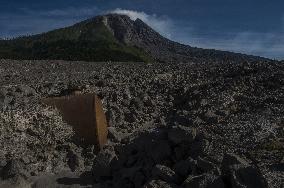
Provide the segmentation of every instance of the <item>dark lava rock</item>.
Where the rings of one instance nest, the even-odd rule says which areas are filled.
[[[169,140],[173,142],[175,144],[179,144],[184,142],[186,143],[190,143],[195,139],[196,135],[196,129],[182,126],[179,126],[175,128],[169,130],[168,134]]]
[[[173,168],[176,173],[180,176],[183,177],[187,177],[189,174],[194,175],[197,173],[197,162],[191,158],[189,158],[185,160],[182,160],[176,163]]]
[[[253,188],[257,187],[262,188],[266,188],[268,187],[268,183],[259,170],[251,166],[243,167],[237,166],[233,166],[229,174],[227,175],[225,180],[231,187],[236,188],[242,187]]]
[[[203,175],[193,176],[191,175],[184,181],[183,186],[185,188],[225,188],[225,186],[221,178],[216,176],[212,174],[201,174]]]
[[[215,170],[213,169],[217,169],[217,165],[216,165],[213,163],[200,157],[198,157],[197,162],[198,169],[204,173],[205,173]]]
[[[143,188],[178,188],[178,186],[161,180],[152,180],[146,184]]]
[[[62,169],[70,169],[68,163],[73,164],[76,173],[83,171],[89,171],[94,161],[94,177],[101,186],[112,187],[140,187],[151,182],[156,186],[164,187],[173,185],[159,179],[154,180],[151,174],[154,167],[158,164],[169,167],[183,180],[190,176],[197,176],[211,174],[215,177],[220,178],[218,168],[222,170],[222,177],[227,187],[234,184],[262,186],[256,183],[250,183],[247,177],[255,176],[259,181],[263,175],[271,187],[280,187],[283,183],[283,169],[281,165],[271,166],[271,164],[279,164],[283,158],[282,146],[284,110],[283,91],[284,79],[284,64],[272,61],[247,62],[242,60],[238,62],[216,61],[204,57],[203,61],[193,60],[186,63],[169,63],[159,64],[101,62],[26,61],[0,60],[0,79],[0,106],[3,110],[0,114],[0,160],[7,161],[14,159],[24,159],[27,169],[31,168],[31,172],[35,175],[48,171],[55,173]],[[104,110],[108,112],[107,116],[110,124],[109,146],[116,148],[109,153],[106,148],[96,158],[90,152],[84,153],[85,146],[75,145],[70,137],[69,128],[55,112],[39,104],[42,98],[59,95],[62,91],[73,89],[69,86],[76,86],[84,93],[96,93],[101,96]],[[254,160],[252,165],[237,155],[248,155]],[[76,157],[65,158],[70,149]],[[192,129],[201,134],[207,134],[201,139]],[[225,154],[222,164],[223,154],[229,151],[236,154]],[[163,128],[162,134],[159,128]]]
[[[222,164],[222,166],[224,166],[236,165],[240,164],[245,166],[249,165],[248,161],[246,159],[242,158],[239,156],[235,154],[229,153],[225,153],[223,157]]]
[[[261,173],[257,168],[250,165],[248,163],[245,159],[239,157],[239,156],[232,154],[225,154],[225,155],[222,162],[222,172],[224,176],[224,179],[227,184],[228,185],[232,187],[245,187],[250,188],[257,187],[264,188],[268,187],[268,184],[266,180]]]
[[[177,181],[177,177],[174,171],[172,170],[168,167],[161,165],[157,165],[153,168],[152,173],[153,177],[160,179],[167,182],[172,183]]]
[[[166,140],[162,140],[158,142],[153,144],[151,148],[151,151],[149,151],[148,155],[151,156],[152,159],[157,163],[166,159],[171,155],[171,149],[168,142]]]
[[[131,123],[135,122],[137,118],[138,117],[134,116],[136,115],[130,112],[129,112],[125,114],[125,121]]]
[[[206,139],[197,139],[193,141],[190,148],[190,156],[194,157],[192,158],[197,158],[198,156],[202,156],[208,153],[209,147],[209,141]]]
[[[68,162],[67,160],[68,165],[72,171],[73,171],[77,170],[75,169],[79,167],[79,158],[73,151],[69,151],[67,154],[67,156]]]
[[[115,158],[115,154],[113,152],[109,151],[102,151],[96,156],[92,170],[95,178],[97,179],[105,177],[107,177],[111,176],[111,164],[112,162]]]

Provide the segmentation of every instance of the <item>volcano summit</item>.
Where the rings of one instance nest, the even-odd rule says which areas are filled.
[[[93,61],[106,61],[129,62],[133,61],[138,62],[187,62],[192,60],[197,61],[215,60],[224,61],[242,61],[265,60],[264,58],[234,53],[215,50],[209,50],[197,48],[177,43],[165,38],[151,28],[140,19],[132,20],[127,15],[111,14],[99,16],[93,18],[76,24],[70,27],[60,29],[37,35],[25,37],[21,37],[10,40],[4,40],[0,41],[0,58],[11,59],[26,59],[41,60],[45,59]]]

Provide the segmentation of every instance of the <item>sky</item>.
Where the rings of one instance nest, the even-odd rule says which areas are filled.
[[[109,13],[114,13],[127,14],[133,19],[140,18],[164,36],[175,41],[197,47],[224,50],[249,54],[272,58],[273,59],[284,59],[284,0],[47,0],[0,0],[0,38],[10,38],[25,35],[37,34],[58,28],[69,26],[80,21],[99,15]]]

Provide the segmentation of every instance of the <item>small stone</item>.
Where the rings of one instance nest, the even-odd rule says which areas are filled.
[[[165,117],[157,117],[154,122],[158,125],[156,126],[163,128],[167,126],[167,124],[165,120]]]
[[[109,126],[113,126],[115,123],[115,115],[113,111],[112,110],[108,110],[106,113],[106,118]]]
[[[204,120],[207,122],[213,123],[217,123],[218,121],[218,114],[217,116],[213,110],[208,110],[204,115]]]
[[[154,105],[154,101],[150,99],[152,98],[149,97],[144,97],[143,101],[144,101],[145,106],[149,107],[153,107]]]
[[[26,96],[31,97],[29,96],[34,96],[36,93],[36,91],[32,88],[26,85],[22,85],[17,88]]]
[[[208,104],[208,100],[206,99],[202,99],[200,102],[201,106],[206,106]]]
[[[97,81],[95,85],[98,87],[104,87],[105,86],[105,82],[101,80]]]
[[[121,142],[122,138],[122,135],[117,131],[115,127],[108,127],[108,133],[109,137],[115,141],[116,142]]]
[[[0,167],[3,167],[7,165],[7,161],[5,160],[0,160]]]
[[[143,107],[143,102],[138,98],[133,98],[135,99],[131,99],[130,103],[130,107],[135,107],[133,108],[139,111],[141,111]]]
[[[125,121],[131,123],[132,123],[136,121],[136,117],[133,113],[129,112],[125,114]]]

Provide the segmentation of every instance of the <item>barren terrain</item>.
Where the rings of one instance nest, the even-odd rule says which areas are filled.
[[[276,62],[246,62],[240,63],[230,62],[194,62],[169,64],[121,63],[110,62],[106,63],[55,61],[24,61],[0,60],[0,176],[0,187],[44,187],[203,187],[283,187],[284,180],[284,64]],[[59,112],[40,103],[41,99],[52,96],[63,96],[75,89],[87,93],[97,93],[102,100],[108,121],[109,137],[108,143],[100,153],[95,152],[92,146],[85,146],[77,143],[72,130],[62,119]]]

